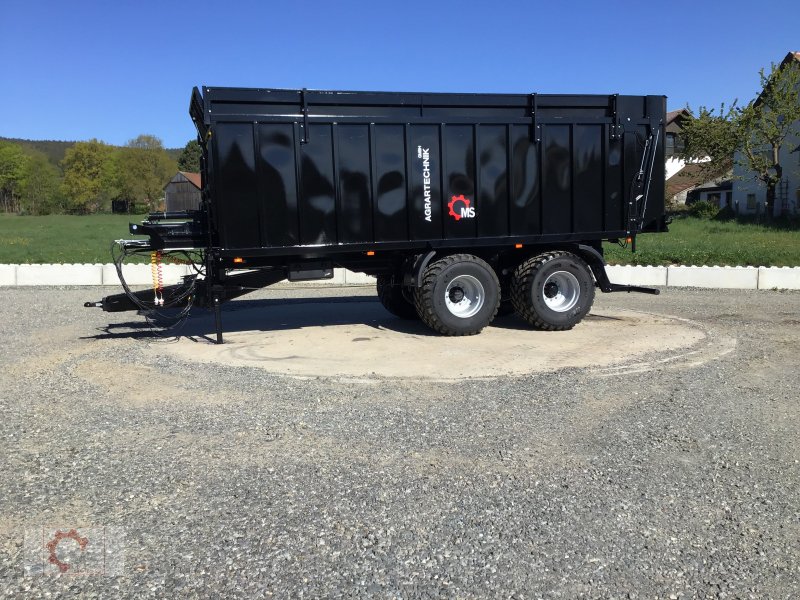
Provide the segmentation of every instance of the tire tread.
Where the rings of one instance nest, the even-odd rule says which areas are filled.
[[[481,330],[466,332],[456,330],[441,321],[433,309],[433,291],[436,282],[442,271],[453,264],[460,262],[471,262],[477,264],[484,265],[486,262],[470,254],[452,254],[438,260],[430,265],[424,274],[421,287],[417,288],[415,295],[415,305],[419,316],[426,325],[439,333],[449,336],[477,335]],[[489,320],[490,323],[497,314],[497,307]],[[494,270],[489,267],[489,271],[497,278]],[[497,282],[498,287],[499,291],[499,282]]]
[[[558,324],[549,323],[540,316],[528,301],[531,292],[529,288],[536,271],[548,263],[559,258],[567,256],[574,257],[575,255],[566,251],[550,251],[526,260],[518,266],[512,279],[511,290],[511,299],[517,314],[536,329],[547,331],[563,331],[572,329],[576,323]]]
[[[414,319],[418,318],[415,305],[410,303],[403,297],[402,292],[398,287],[392,285],[392,276],[388,274],[379,274],[377,278],[376,286],[378,298],[385,309],[392,314],[403,319]]]

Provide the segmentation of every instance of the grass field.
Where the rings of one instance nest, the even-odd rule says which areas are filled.
[[[614,264],[653,264],[787,266],[800,266],[800,230],[770,228],[762,225],[706,220],[684,217],[672,223],[669,233],[641,235],[637,241],[637,252],[634,254],[613,244],[605,244],[607,262]],[[110,263],[109,247],[113,239],[131,238],[127,223],[141,221],[141,215],[108,215],[76,216],[54,215],[41,217],[2,215],[0,219],[0,263]]]
[[[605,253],[607,261],[612,264],[664,265],[677,264],[689,265],[800,266],[800,230],[731,221],[718,221],[688,217],[679,217],[671,224],[669,233],[655,234],[645,234],[638,237],[635,254],[614,244],[605,244]]]
[[[128,223],[142,221],[143,215],[107,215],[85,216],[54,215],[44,216],[24,216],[4,215],[0,216],[0,263],[111,263],[110,246],[113,240],[123,238],[132,238],[128,231]]]

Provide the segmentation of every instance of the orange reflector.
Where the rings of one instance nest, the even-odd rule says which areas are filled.
[[[375,251],[367,251],[366,254],[368,256],[373,256],[375,255]]]
[[[519,249],[523,247],[523,244],[515,244],[514,248]]]
[[[633,238],[631,237],[627,237],[626,239],[626,243],[632,243]]]
[[[235,257],[233,260],[233,263],[238,264],[244,263],[245,262],[243,258],[239,257]]]

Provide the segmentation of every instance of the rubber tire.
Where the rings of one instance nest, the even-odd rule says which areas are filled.
[[[377,278],[376,288],[378,297],[381,303],[387,311],[396,316],[403,319],[418,319],[419,317],[415,305],[407,300],[400,285],[392,285],[393,275],[383,274],[379,274]]]
[[[456,254],[445,257],[430,264],[424,273],[421,287],[415,289],[415,303],[418,314],[424,323],[434,330],[444,335],[453,336],[475,335],[490,323],[496,315],[500,301],[500,293],[499,282],[494,269],[481,259],[470,254]],[[454,278],[461,275],[471,275],[480,282],[484,290],[484,305],[477,314],[467,318],[459,317],[451,313],[445,303],[445,291],[449,282]]]
[[[518,315],[535,328],[548,331],[561,331],[571,329],[584,318],[591,308],[595,293],[594,279],[589,267],[580,257],[566,251],[553,251],[530,258],[518,266],[512,279],[511,290],[512,302]],[[567,271],[575,276],[579,284],[579,295],[577,303],[571,310],[562,313],[553,310],[547,306],[544,300],[544,283],[551,274],[558,271]]]

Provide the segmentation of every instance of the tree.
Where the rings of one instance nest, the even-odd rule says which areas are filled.
[[[154,136],[146,135],[141,135],[129,141],[125,148],[119,149],[118,160],[118,178],[121,197],[133,202],[145,202],[150,210],[154,208],[162,196],[164,187],[177,170],[177,166],[164,149],[161,140]]]
[[[740,144],[739,133],[738,113],[735,100],[733,104],[728,110],[723,102],[718,113],[704,106],[700,106],[697,116],[686,120],[682,123],[681,136],[685,146],[680,153],[682,159],[697,163],[704,175],[711,179],[722,176],[733,167],[734,155]]]
[[[72,148],[68,149],[62,162],[62,167],[64,171],[64,178],[61,188],[66,200],[66,208],[73,211],[84,213],[96,212],[114,196],[115,190],[115,184],[113,174],[113,148],[93,138],[87,142],[78,142]]]
[[[698,116],[685,122],[682,133],[686,149],[680,155],[687,160],[708,156],[711,160],[701,165],[711,177],[723,174],[736,162],[766,186],[766,215],[769,220],[774,214],[777,184],[782,180],[784,170],[780,154],[784,143],[792,133],[800,135],[800,63],[793,53],[779,65],[772,64],[768,75],[762,68],[760,75],[762,90],[759,96],[742,108],[736,108],[736,102],[726,111],[723,104],[718,114],[701,106]]]
[[[20,188],[20,211],[36,215],[59,211],[60,197],[59,189],[60,185],[60,173],[56,167],[52,165],[44,153],[34,150],[28,150],[27,162],[24,168]]]
[[[769,75],[763,69],[759,72],[763,90],[757,99],[751,102],[739,112],[738,123],[741,133],[741,162],[746,168],[754,173],[754,177],[766,185],[766,215],[769,220],[774,214],[777,184],[782,180],[784,168],[780,161],[780,152],[784,142],[791,133],[800,133],[800,63],[793,54],[777,67],[773,62]]]
[[[0,205],[5,212],[17,212],[19,208],[19,194],[28,158],[22,148],[17,144],[6,142],[0,142]]]
[[[158,137],[147,134],[141,134],[135,138],[128,141],[125,147],[150,150],[162,150],[164,149],[162,141]]]
[[[177,162],[179,171],[192,172],[200,172],[200,161],[202,150],[196,139],[188,142],[182,150]]]

